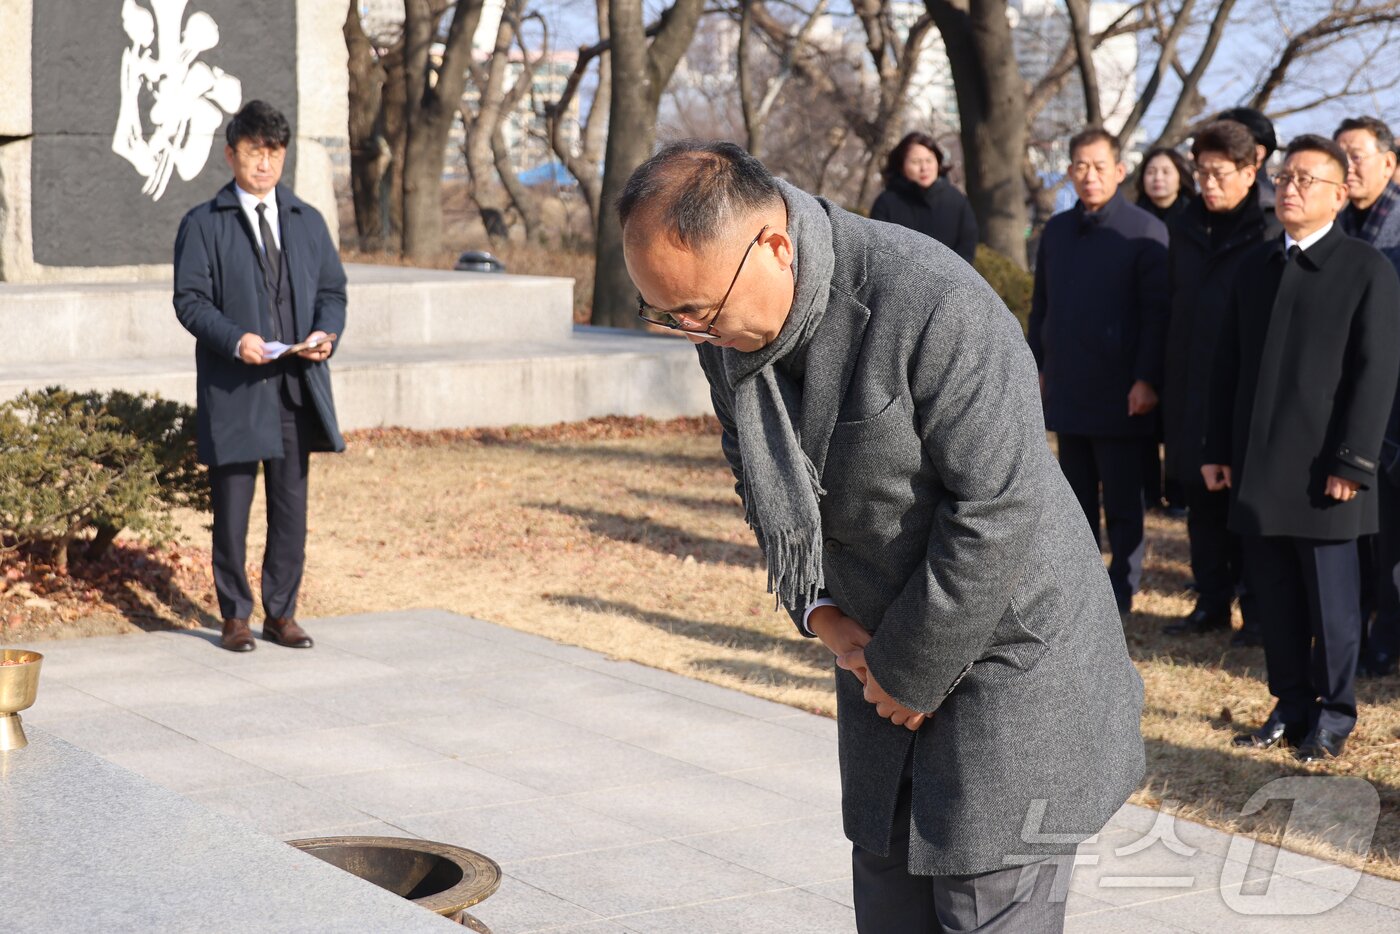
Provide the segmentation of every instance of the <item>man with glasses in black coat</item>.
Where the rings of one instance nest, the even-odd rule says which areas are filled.
[[[1277,702],[1266,722],[1256,731],[1236,736],[1236,745],[1268,747],[1284,742],[1297,746],[1296,757],[1305,762],[1340,756],[1357,717],[1354,684],[1360,635],[1360,566],[1356,538],[1377,529],[1375,484],[1382,438],[1400,370],[1400,280],[1383,254],[1346,234],[1334,221],[1347,202],[1347,156],[1331,139],[1306,134],[1292,141],[1277,182],[1276,212],[1286,236],[1253,249],[1241,265],[1217,355],[1201,474],[1209,490],[1230,489],[1230,528],[1243,537],[1245,577],[1262,619],[1269,690]]]

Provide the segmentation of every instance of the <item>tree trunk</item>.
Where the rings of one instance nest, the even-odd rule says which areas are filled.
[[[360,250],[373,251],[383,248],[383,227],[380,206],[381,179],[386,168],[376,130],[382,105],[385,71],[377,60],[360,18],[358,0],[349,3],[344,32],[348,55],[349,91],[348,139],[350,151],[352,199]]]
[[[942,36],[949,60],[961,119],[961,137],[968,195],[976,216],[983,242],[1027,269],[1026,236],[1028,221],[1025,184],[1021,173],[1027,144],[1025,83],[1018,70],[1005,0],[961,0],[967,6],[960,10],[953,0],[925,0],[926,6]]]
[[[678,0],[662,15],[662,25],[648,47],[641,0],[612,0],[609,15],[611,44],[611,102],[603,183],[600,197],[592,323],[616,327],[642,327],[635,314],[635,287],[628,276],[623,258],[621,229],[613,203],[633,171],[651,155],[661,93],[693,37],[704,0]]]
[[[405,73],[408,83],[407,136],[402,175],[404,198],[403,254],[419,263],[434,260],[443,250],[441,182],[449,133],[462,98],[471,51],[471,40],[481,16],[483,0],[460,0],[453,6],[452,21],[443,45],[441,65],[434,66],[430,58],[431,45],[437,35],[440,15],[429,0],[405,0]]]

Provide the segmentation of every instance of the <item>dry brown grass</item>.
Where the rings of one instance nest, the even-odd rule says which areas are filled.
[[[801,639],[765,591],[758,551],[745,524],[711,422],[699,420],[638,429],[634,422],[616,420],[559,430],[357,434],[344,456],[318,456],[313,467],[309,564],[301,615],[311,617],[430,606],[453,610],[828,715],[834,704],[829,656],[816,641]],[[1221,635],[1173,640],[1159,635],[1162,623],[1189,610],[1184,524],[1154,517],[1150,521],[1145,592],[1126,628],[1129,645],[1147,687],[1143,728],[1150,766],[1138,803],[1172,808],[1191,818],[1277,842],[1288,813],[1272,807],[1246,820],[1237,819],[1243,801],[1272,778],[1301,774],[1360,776],[1380,792],[1383,813],[1367,860],[1306,842],[1290,844],[1400,880],[1400,677],[1360,683],[1361,720],[1341,761],[1302,768],[1284,751],[1237,751],[1228,742],[1238,727],[1260,722],[1270,709],[1260,649],[1230,650]],[[203,545],[207,532],[191,516],[191,546]],[[255,564],[261,544],[249,542]]]

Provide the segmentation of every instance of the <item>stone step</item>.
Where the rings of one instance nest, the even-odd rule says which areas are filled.
[[[347,266],[349,309],[348,335],[358,349],[402,347],[424,344],[459,345],[480,341],[568,341],[572,325],[572,279],[507,275],[352,264]],[[0,332],[11,336],[0,344],[0,378],[24,363],[84,361],[96,368],[100,361],[190,355],[191,338],[173,315],[170,282],[43,284],[0,283]]]
[[[478,340],[471,342],[365,346],[358,331],[332,361],[333,388],[342,429],[392,426],[422,429],[557,423],[607,415],[639,415],[661,418],[711,413],[710,394],[691,345],[683,339],[574,325],[562,340]],[[55,384],[78,391],[115,389],[155,392],[165,398],[195,403],[195,374],[191,340],[186,333],[182,352],[157,356],[80,358],[62,362],[36,361],[0,366],[0,399]]]

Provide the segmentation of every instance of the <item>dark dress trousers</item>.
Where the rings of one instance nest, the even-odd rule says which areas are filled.
[[[1334,226],[1319,240],[1290,260],[1281,238],[1252,248],[1240,265],[1219,347],[1208,411],[1203,462],[1231,465],[1229,527],[1244,538],[1244,573],[1261,618],[1271,693],[1278,699],[1277,714],[1294,726],[1327,729],[1344,737],[1355,723],[1354,677],[1360,634],[1358,536],[1377,529],[1375,483],[1382,437],[1400,373],[1400,279],[1380,253]],[[1360,484],[1360,494],[1345,503],[1324,495],[1329,474]]]
[[[940,177],[927,189],[906,178],[902,177],[895,181],[878,196],[871,209],[870,219],[897,224],[922,233],[944,244],[970,264],[974,261],[979,234],[975,217],[967,198],[944,178]]]
[[[1075,843],[1098,831],[1137,785],[1145,767],[1139,724],[1143,686],[1129,658],[1101,559],[1045,439],[1034,368],[1019,325],[983,279],[946,249],[905,228],[868,221],[819,200],[829,219],[835,259],[824,316],[811,337],[801,369],[799,437],[827,492],[819,499],[826,587],[840,608],[873,634],[865,652],[870,670],[893,697],[912,709],[936,712],[914,733],[879,716],[852,672],[835,670],[844,831],[858,848],[884,858],[904,850],[903,870],[917,876],[968,876],[1075,852]],[[734,392],[724,360],[736,350],[700,345],[698,351],[723,429],[724,449],[743,497],[745,472],[734,423]],[[911,763],[910,818],[894,830],[906,762]]]
[[[1100,491],[1111,556],[1109,573],[1120,611],[1128,611],[1141,573],[1143,546],[1143,446],[1155,439],[1157,414],[1128,416],[1128,394],[1139,379],[1160,392],[1168,308],[1166,294],[1167,228],[1151,214],[1127,202],[1120,191],[1098,212],[1088,213],[1081,202],[1047,223],[1039,245],[1028,340],[1045,383],[1044,408],[1047,427],[1057,433],[1061,465],[1097,539],[1100,534]]]
[[[310,451],[342,451],[345,445],[337,425],[327,364],[294,358],[253,367],[236,358],[239,338],[249,332],[290,344],[304,339],[314,330],[343,334],[345,323],[345,275],[322,216],[282,185],[276,188],[281,245],[279,265],[268,263],[231,182],[215,198],[191,210],[182,220],[176,240],[174,306],[178,320],[196,337],[198,440],[199,460],[209,466],[214,520],[213,559],[216,590],[223,618],[248,618],[254,605],[246,573],[246,535],[258,466],[262,465],[267,496],[268,534],[263,566],[262,604],[268,618],[293,617],[304,564],[307,475]]]
[[[1216,354],[1236,278],[1243,259],[1253,247],[1282,235],[1281,225],[1260,208],[1257,191],[1253,189],[1233,212],[1211,213],[1199,199],[1186,208],[1170,228],[1169,277],[1171,308],[1166,350],[1162,413],[1165,430],[1168,474],[1180,480],[1187,498],[1191,570],[1197,585],[1199,603],[1213,612],[1228,609],[1242,580],[1242,559],[1238,537],[1228,530],[1228,491],[1207,491],[1200,471],[1205,432],[1206,412]]]
[[[1373,663],[1383,660],[1390,666],[1400,655],[1400,386],[1397,386],[1396,402],[1392,404],[1382,449],[1381,466],[1377,480],[1379,530],[1374,542],[1375,581],[1363,582],[1363,588],[1374,588],[1375,617],[1363,639],[1365,653]],[[1400,187],[1391,182],[1367,211],[1361,212],[1349,205],[1337,219],[1346,233],[1376,247],[1400,274]]]

